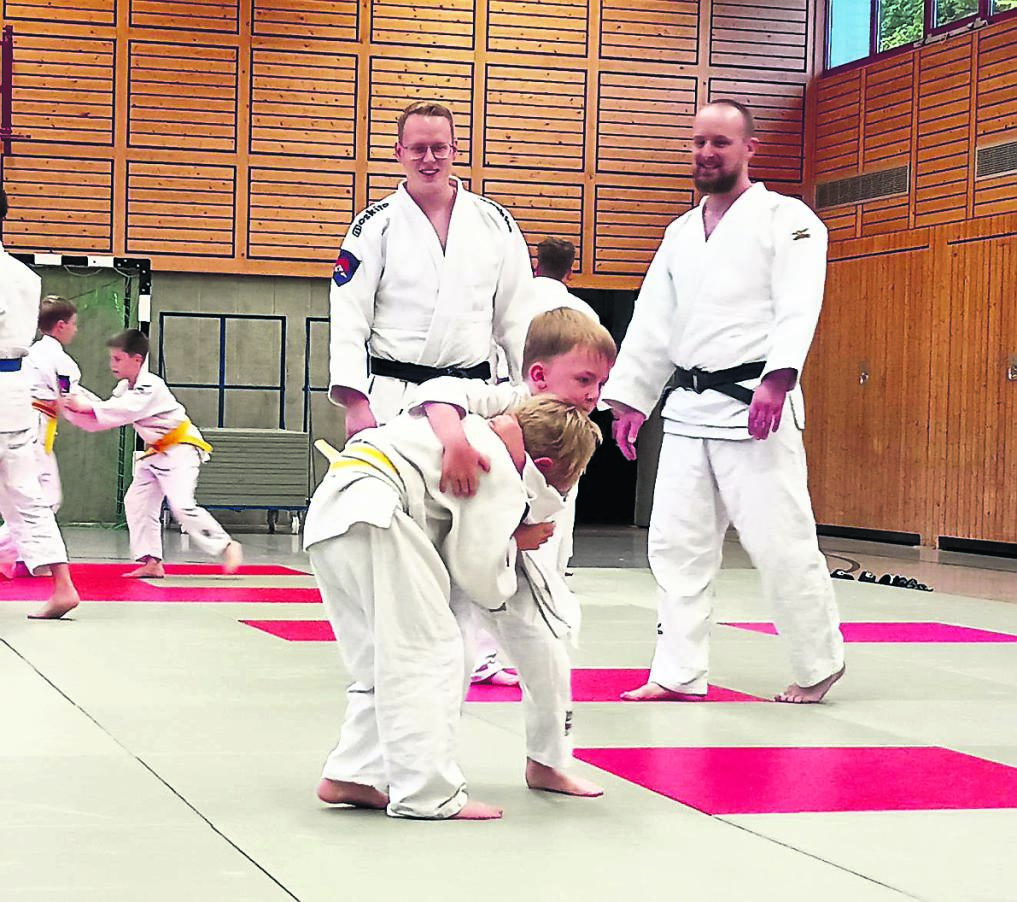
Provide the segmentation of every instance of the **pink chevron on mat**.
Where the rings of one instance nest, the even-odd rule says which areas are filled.
[[[315,588],[294,588],[235,586],[225,584],[217,586],[171,587],[141,580],[93,577],[75,581],[82,601],[91,602],[188,603],[320,603],[320,595]],[[26,602],[44,600],[52,593],[52,580],[45,578],[9,580],[0,580],[0,602]]]
[[[936,622],[898,621],[894,622],[846,622],[841,624],[841,631],[845,642],[852,643],[1010,643],[1017,642],[1017,635]],[[720,625],[771,635],[777,635],[775,624],[768,622],[724,622]]]
[[[240,622],[277,637],[296,642],[329,642],[335,639],[334,633],[329,622],[320,620],[246,620]]]
[[[711,815],[822,812],[1017,808],[1017,769],[939,747],[819,747],[813,748],[711,747],[703,748],[602,748],[576,749],[576,757],[638,785]]]

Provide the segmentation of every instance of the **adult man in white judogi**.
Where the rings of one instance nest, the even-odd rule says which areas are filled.
[[[71,579],[66,550],[51,509],[43,499],[34,460],[35,416],[32,408],[29,379],[23,369],[23,363],[36,332],[42,283],[38,275],[4,251],[0,244],[0,514],[10,525],[14,541],[10,547],[19,549],[28,569],[33,572],[48,566],[54,579],[54,591],[42,609],[28,616],[40,619],[58,619],[78,605],[79,597]],[[0,188],[0,221],[7,217],[8,207],[7,195]],[[0,564],[14,563],[12,557]]]
[[[705,200],[670,225],[647,274],[616,365],[602,396],[615,410],[615,439],[626,458],[634,459],[637,432],[673,373],[678,387],[667,398],[663,410],[665,435],[656,482],[648,545],[651,568],[661,590],[657,647],[647,684],[622,696],[632,701],[700,698],[707,690],[712,581],[720,565],[723,537],[731,521],[760,575],[779,633],[789,641],[794,682],[775,699],[782,702],[819,702],[844,671],[843,647],[831,581],[817,541],[800,430],[804,427],[803,399],[798,381],[819,317],[825,279],[827,232],[820,220],[800,201],[773,193],[748,178],[748,165],[758,145],[750,112],[735,101],[716,101],[701,109],[694,122],[693,181]]]
[[[532,277],[527,246],[511,215],[497,203],[469,192],[451,172],[457,149],[451,112],[438,103],[410,104],[399,119],[395,154],[407,176],[395,192],[357,215],[345,237],[335,267],[331,289],[330,399],[345,407],[347,437],[391,419],[403,409],[407,387],[445,374],[490,379],[489,358],[492,342],[505,351],[513,377],[518,380],[522,348],[531,315],[527,301]]]

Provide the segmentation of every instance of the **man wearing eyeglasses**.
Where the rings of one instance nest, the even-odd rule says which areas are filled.
[[[395,155],[407,175],[396,191],[356,215],[346,235],[336,262],[331,286],[330,399],[345,408],[347,437],[391,419],[403,409],[406,390],[429,379],[444,375],[489,379],[491,344],[503,348],[513,380],[520,379],[521,353],[532,310],[528,299],[532,278],[529,254],[524,238],[510,214],[494,202],[467,190],[451,171],[457,154],[452,113],[439,103],[417,102],[407,107],[399,118]]]

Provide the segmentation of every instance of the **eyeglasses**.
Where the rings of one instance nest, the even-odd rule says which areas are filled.
[[[436,160],[441,160],[448,159],[455,148],[455,144],[442,143],[430,145],[415,145],[402,148],[411,160],[424,160],[429,150]]]

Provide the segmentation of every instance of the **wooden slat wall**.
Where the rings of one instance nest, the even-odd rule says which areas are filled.
[[[394,0],[5,0],[3,21],[15,26],[14,130],[30,134],[2,164],[13,202],[6,242],[16,250],[61,252],[68,250],[151,256],[155,269],[328,277],[341,235],[353,212],[393,189],[401,172],[392,159],[397,114],[411,100],[431,98],[446,102],[456,115],[460,151],[456,170],[467,183],[505,202],[521,222],[531,246],[552,232],[570,237],[582,249],[573,285],[636,288],[666,224],[690,205],[688,138],[696,105],[719,96],[735,96],[756,108],[763,142],[756,175],[789,194],[803,194],[803,91],[816,50],[816,0]],[[50,216],[38,206],[41,184],[66,185]],[[50,181],[32,186],[32,173],[45,173]]]
[[[1017,543],[1017,384],[1005,378],[1009,358],[1017,351],[1017,172],[978,180],[975,175],[976,148],[1017,140],[1017,23],[1005,22],[848,72],[818,79],[813,86],[814,115],[807,122],[816,182],[906,165],[912,169],[908,195],[820,211],[831,232],[831,261],[824,312],[804,380],[809,406],[810,475],[817,518],[821,523],[916,533],[930,546],[940,535]]]

